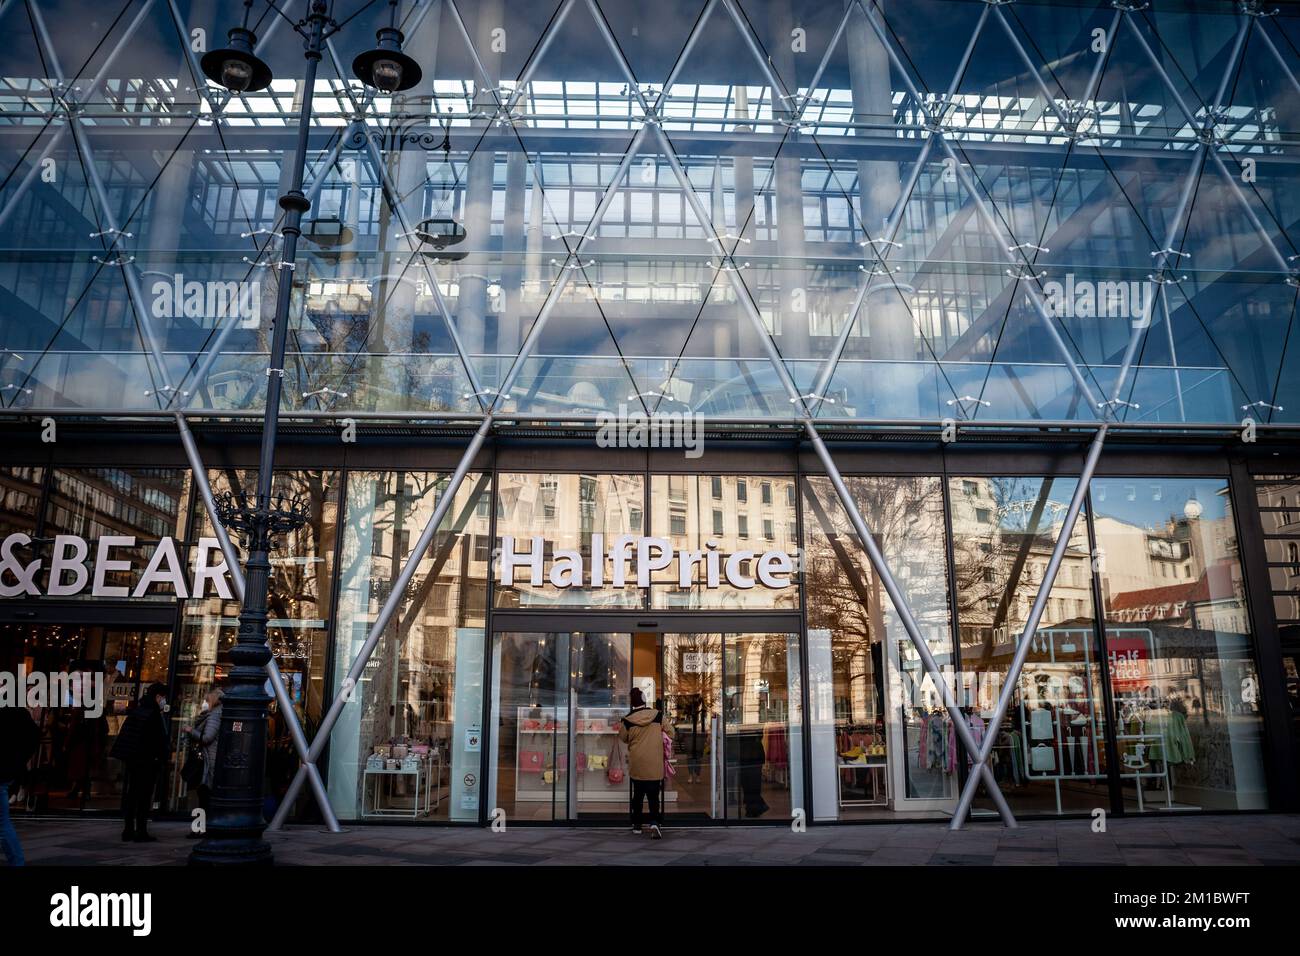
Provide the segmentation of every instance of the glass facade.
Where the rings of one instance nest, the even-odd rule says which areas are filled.
[[[602,820],[625,811],[617,723],[638,687],[675,732],[664,806],[676,819],[752,822],[947,818],[974,764],[960,737],[990,742],[991,775],[1018,816],[1300,808],[1296,662],[1300,657],[1300,335],[1293,335],[1300,283],[1299,40],[1295,10],[1197,0],[1115,5],[1107,0],[674,0],[649,6],[629,0],[401,0],[396,15],[423,79],[400,95],[363,88],[346,68],[387,22],[389,5],[339,1],[305,129],[307,211],[295,261],[285,261],[283,194],[292,186],[304,63],[291,22],[255,0],[250,25],[274,77],[269,87],[233,97],[203,79],[198,63],[244,12],[235,0],[28,0],[0,5],[0,435],[0,665],[104,676],[113,693],[101,723],[43,714],[41,752],[21,799],[33,810],[111,810],[121,772],[106,756],[123,709],[153,679],[169,684],[175,756],[208,691],[226,679],[239,611],[203,494],[249,494],[269,381],[283,383],[275,492],[305,503],[311,520],[273,550],[269,642],[290,696],[272,705],[265,807],[273,814],[299,767],[291,730],[329,734],[319,768],[338,818],[450,822]],[[1032,637],[1025,630],[1077,492],[1081,505]],[[181,814],[196,804],[175,759],[158,802]],[[288,300],[286,362],[268,368],[280,293]],[[1104,423],[1106,444],[1093,477],[1080,451]],[[456,466],[477,426],[491,425],[482,451]],[[315,821],[318,808],[304,789],[293,818]],[[867,557],[858,517],[891,574]],[[198,449],[182,449],[175,426],[189,422]],[[989,815],[994,794],[980,786],[974,812]]]
[[[1232,3],[1160,0],[1115,22],[1109,2],[1023,3],[987,14],[976,0],[853,3],[751,0],[728,7],[683,0],[652,12],[632,0],[505,2],[492,5],[403,4],[404,49],[424,65],[422,83],[400,95],[361,98],[352,76],[334,72],[369,43],[387,8],[366,6],[339,36],[317,79],[307,161],[311,208],[295,271],[286,411],[476,412],[536,327],[538,337],[503,410],[585,417],[623,405],[728,418],[797,418],[748,313],[755,309],[790,375],[824,418],[939,420],[958,406],[986,420],[1097,419],[1089,394],[1120,401],[1125,422],[1237,422],[1245,405],[1270,422],[1296,422],[1295,347],[1286,348],[1294,307],[1297,170],[1292,151],[1295,59],[1290,14],[1243,19]],[[0,261],[3,403],[11,408],[156,409],[254,411],[265,396],[264,361],[279,279],[276,199],[287,183],[300,71],[297,45],[276,34],[261,46],[276,77],[270,88],[226,102],[196,77],[188,54],[221,37],[241,5],[205,0],[110,10],[84,0],[56,0],[31,17],[14,8],[0,91],[0,218],[12,240]],[[418,254],[415,224],[455,222],[465,238],[443,257]],[[1127,382],[1115,382],[1133,328],[1142,342]],[[97,44],[42,24],[93,23]],[[60,84],[76,92],[75,123],[61,107]],[[262,11],[256,25],[269,34],[278,17]]]

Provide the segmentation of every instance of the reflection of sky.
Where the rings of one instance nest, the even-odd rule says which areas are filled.
[[[1226,481],[1212,478],[1184,479],[1163,479],[1143,477],[1096,479],[1092,482],[1092,501],[1096,513],[1142,527],[1163,527],[1171,517],[1178,520],[1184,517],[1184,507],[1193,495],[1201,506],[1203,521],[1223,519],[1228,513]]]

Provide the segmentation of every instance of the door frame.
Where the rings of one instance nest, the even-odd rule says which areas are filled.
[[[485,635],[485,661],[492,661],[497,637],[507,633],[717,633],[721,634],[780,633],[795,634],[799,642],[801,731],[804,801],[808,803],[808,773],[810,754],[806,704],[803,693],[806,683],[806,654],[803,615],[801,609],[757,610],[628,609],[610,610],[586,610],[579,608],[509,608],[493,609]],[[493,683],[498,677],[495,667],[489,665],[485,670],[482,722],[483,731],[479,778],[487,783],[496,779],[490,764],[498,746],[493,719]],[[563,820],[537,821],[527,824],[540,826],[609,825],[604,821],[569,817]],[[724,810],[723,818],[707,821],[692,821],[691,825],[721,826],[739,822],[728,818]],[[485,800],[480,802],[480,822],[486,824],[490,810]],[[788,825],[788,820],[748,823],[744,825]]]

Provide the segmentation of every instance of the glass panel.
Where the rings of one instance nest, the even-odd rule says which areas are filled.
[[[720,818],[720,726],[722,691],[722,634],[663,634],[663,704],[666,717],[674,726],[674,766],[677,773],[665,780],[665,807],[667,813],[700,814]]]
[[[655,475],[651,477],[651,534],[669,540],[674,558],[665,568],[651,572],[652,606],[670,608],[798,608],[799,590],[794,572],[798,550],[798,526],[792,494],[794,478],[778,476],[751,477],[684,475]],[[786,570],[768,576],[776,586],[770,586],[757,574],[760,560],[771,552]],[[680,587],[686,553],[705,555],[688,572],[689,587]],[[717,553],[718,573],[710,572],[711,552]],[[746,588],[732,583],[752,579],[754,586]],[[735,575],[725,570],[734,561]]]
[[[78,594],[68,596],[81,600],[94,599],[92,582],[99,538],[118,534],[136,538],[134,546],[113,546],[111,559],[131,562],[129,569],[107,571],[102,582],[106,587],[131,588],[131,600],[174,601],[177,594],[170,583],[158,581],[137,597],[135,587],[163,537],[180,537],[188,481],[186,472],[179,469],[86,468],[54,470],[42,529],[46,539],[62,533],[81,537],[90,544],[85,563],[87,584]]]
[[[926,812],[946,806],[956,797],[953,772],[934,744],[942,735],[941,691],[929,677],[859,542],[828,478],[804,479],[808,645],[815,812],[816,819],[851,819],[893,811]],[[874,533],[944,674],[951,680],[953,672],[942,485],[937,477],[852,477],[845,480],[864,519]]]
[[[624,633],[577,633],[571,638],[572,736],[569,747],[575,816],[616,815],[621,819],[626,812],[629,785],[626,779],[611,780],[608,771],[617,742],[618,722],[631,709],[629,695],[632,685],[632,635]]]
[[[562,820],[568,817],[568,755],[570,751],[569,695],[569,633],[507,633],[493,636],[493,659],[492,728],[496,738],[490,760],[488,792],[493,800],[492,807],[504,809],[508,820]]]
[[[352,667],[402,566],[414,557],[417,570],[362,673],[331,737],[328,785],[331,802],[341,819],[384,817],[423,819],[477,820],[479,815],[482,724],[482,671],[485,633],[489,476],[470,473],[462,483],[427,552],[415,557],[414,546],[445,491],[448,475],[430,472],[361,471],[349,473],[346,494],[332,688],[336,692]]]
[[[41,491],[44,481],[45,469],[39,467],[21,466],[6,466],[0,469],[0,537],[16,532],[24,532],[30,535],[35,535],[37,512],[40,506]]]
[[[622,535],[639,536],[644,532],[644,479],[641,475],[553,474],[506,473],[499,476],[497,543],[498,555],[505,547],[504,537],[510,536],[516,558],[512,584],[506,585],[499,568],[494,600],[497,608],[568,606],[637,607],[643,603],[643,596],[636,584],[636,557],[633,549],[624,549],[625,559],[616,563],[611,557]],[[542,540],[543,558],[536,582],[524,556],[531,554],[536,537]],[[582,570],[581,583],[570,584],[560,573],[565,563],[580,560]],[[589,586],[593,569],[593,547],[599,554],[604,585]]]
[[[1267,807],[1258,677],[1228,484],[1222,479],[1111,479],[1093,481],[1092,496],[1106,610],[1106,634],[1125,807],[1138,812],[1165,809],[1255,809]]]
[[[793,634],[728,634],[724,644],[722,711],[724,716],[726,775],[726,815],[732,820],[790,819],[793,809],[802,808],[801,728],[802,717],[798,636]]]
[[[1005,719],[999,728],[986,725],[1001,691],[1012,656],[1023,639],[1023,625],[1038,592],[1076,482],[1072,479],[1006,478],[951,478],[949,488],[961,648],[963,704],[977,741],[994,732],[993,771],[1015,814],[1082,812],[1109,805],[1105,743],[1106,724],[1093,607],[1091,566],[1085,519],[1076,522]],[[946,742],[937,736],[934,744],[952,767],[956,761],[951,734]],[[976,806],[992,806],[985,797]]]

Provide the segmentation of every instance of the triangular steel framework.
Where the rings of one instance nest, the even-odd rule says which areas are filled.
[[[965,167],[958,132],[946,125],[945,114],[990,17],[1007,34],[1045,106],[1062,124],[1055,138],[1088,139],[1088,116],[1058,103],[1002,8],[1009,0],[986,0],[946,95],[930,100],[920,92],[875,1],[850,0],[805,94],[787,89],[734,0],[707,0],[659,93],[645,94],[596,1],[585,1],[640,110],[639,125],[585,230],[573,241],[528,333],[496,390],[482,388],[429,262],[424,263],[437,308],[471,384],[478,407],[477,428],[362,645],[312,742],[307,743],[273,658],[266,667],[300,757],[300,767],[270,826],[280,827],[307,781],[330,829],[339,829],[316,764],[345,705],[452,503],[457,490],[495,426],[550,317],[581,264],[580,252],[592,239],[638,151],[652,138],[665,156],[698,224],[716,241],[724,272],[793,409],[804,437],[817,454],[868,557],[929,676],[942,691],[945,706],[972,764],[950,827],[963,827],[981,782],[1007,827],[1017,823],[988,766],[994,735],[977,744],[959,708],[953,684],[936,661],[897,582],[819,432],[816,414],[878,275],[889,275],[888,259],[917,183],[936,146],[948,160],[989,234],[999,239],[1016,292],[1023,292],[1096,420],[1084,463],[1044,575],[1004,680],[992,720],[996,726],[1007,711],[1110,428],[1126,419],[1125,384],[1152,321],[1150,304],[1144,322],[1135,322],[1108,398],[1099,398],[1095,379],[1082,368],[1046,306],[1033,258],[990,207],[988,191]],[[727,11],[772,91],[774,114],[790,134],[797,135],[831,55],[854,17],[862,18],[883,48],[928,133],[871,253],[881,266],[861,284],[831,352],[819,366],[811,393],[801,394],[736,264],[736,242],[730,247],[694,188],[664,127],[668,93],[719,4]],[[1167,286],[1178,284],[1179,239],[1207,160],[1220,173],[1289,285],[1297,285],[1296,259],[1279,248],[1221,156],[1218,117],[1248,38],[1259,36],[1299,95],[1300,84],[1261,22],[1270,15],[1254,2],[1243,3],[1229,59],[1213,103],[1199,116],[1186,102],[1143,33],[1145,3],[1116,0],[1106,39],[1109,48],[1125,25],[1197,139],[1162,249],[1152,250],[1159,303],[1168,315]],[[105,264],[121,270],[142,340],[154,367],[162,408],[174,417],[189,462],[240,598],[244,587],[237,552],[217,517],[211,487],[187,420],[199,411],[182,400],[182,384],[194,395],[219,355],[235,323],[227,322],[181,384],[173,383],[134,269],[121,241],[129,224],[116,222],[73,99],[62,91],[64,125],[56,129],[0,211],[2,227],[65,132],[70,133],[87,174],[106,242]],[[444,2],[493,103],[487,124],[513,125],[531,78],[578,0],[562,0],[510,93],[501,97],[474,46],[454,0]],[[389,206],[409,239],[410,223],[370,132],[369,99],[359,99],[343,84],[355,112],[348,132],[358,134]],[[145,0],[88,89],[95,90],[157,0]],[[203,82],[192,52],[185,48],[191,70],[217,124],[225,101]],[[310,197],[316,195],[344,147],[343,131],[319,167]],[[62,86],[64,77],[38,9],[32,9],[39,39]],[[1082,102],[1089,103],[1100,85],[1105,60],[1098,60]],[[175,0],[164,0],[182,36],[187,33]],[[440,0],[419,0],[413,16],[423,18]],[[272,252],[270,241],[260,246],[253,268]],[[287,282],[294,263],[273,263]],[[331,46],[329,53],[341,77],[338,55]],[[14,5],[4,0],[0,16]]]

